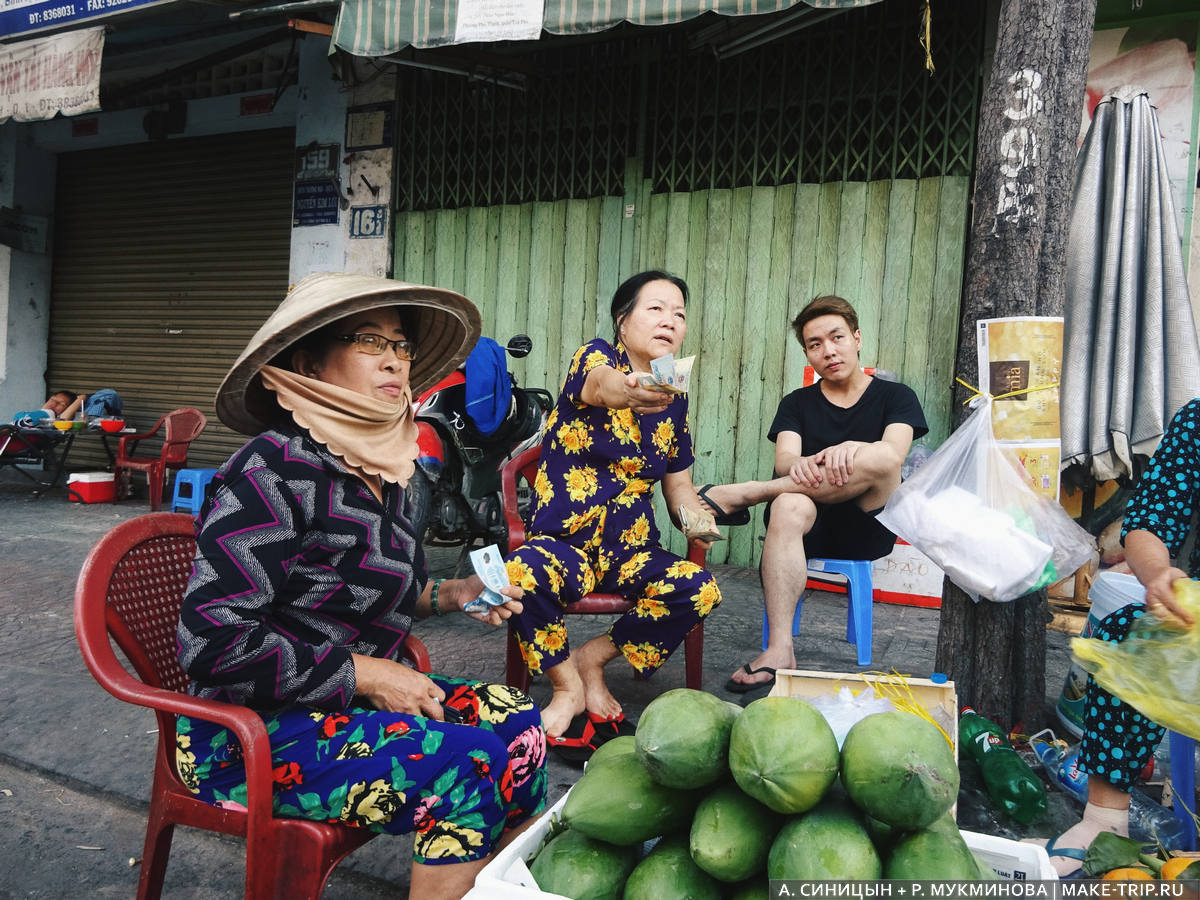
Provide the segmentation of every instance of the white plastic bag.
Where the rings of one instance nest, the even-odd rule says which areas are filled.
[[[878,518],[881,523],[937,563],[953,582],[974,598],[1008,601],[1065,578],[1080,567],[1095,549],[1095,540],[1058,505],[1035,491],[1001,451],[991,429],[991,401],[985,398],[961,427],[907,480],[895,491]]]
[[[875,713],[892,711],[896,708],[890,700],[884,697],[877,696],[873,690],[860,690],[857,694],[843,684],[836,693],[807,698],[807,702],[820,712],[833,730],[839,748],[842,747],[846,734],[856,723],[867,716]]]

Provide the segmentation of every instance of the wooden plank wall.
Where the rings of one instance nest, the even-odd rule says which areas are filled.
[[[481,309],[484,333],[502,342],[522,331],[534,340],[533,354],[509,365],[521,384],[558,390],[569,359],[579,345],[597,335],[612,338],[608,301],[622,278],[647,268],[664,268],[686,279],[691,292],[684,354],[697,354],[690,405],[697,460],[692,473],[696,485],[769,477],[775,447],[764,438],[782,394],[800,385],[806,359],[788,323],[813,296],[832,292],[846,297],[858,310],[863,338],[862,361],[894,372],[919,394],[932,430],[925,442],[935,447],[948,435],[969,185],[965,176],[909,181],[804,184],[651,195],[647,185],[625,197],[397,214],[395,278],[453,288],[471,298]],[[730,539],[710,552],[710,561],[756,566],[761,552],[761,516],[750,525],[726,530]],[[677,552],[683,540],[669,528],[660,499],[659,524]]]

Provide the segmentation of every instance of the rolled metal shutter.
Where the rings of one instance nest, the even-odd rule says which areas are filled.
[[[142,431],[151,428],[166,411],[196,406],[208,417],[208,426],[189,450],[190,467],[215,467],[246,440],[216,420],[214,394],[227,369],[287,290],[290,251],[294,131],[281,129],[67,153],[58,157],[48,382],[50,390],[67,389],[82,392],[111,387],[121,395],[127,422]],[[73,471],[108,465],[98,441],[79,441],[70,456]]]

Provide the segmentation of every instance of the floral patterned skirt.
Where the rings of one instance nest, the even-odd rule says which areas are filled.
[[[276,815],[344,824],[392,834],[414,833],[414,861],[431,865],[479,860],[493,851],[505,830],[542,811],[546,797],[545,740],[539,710],[530,698],[512,687],[433,675],[432,679],[447,693],[445,705],[461,712],[462,724],[353,706],[343,712],[329,713],[303,707],[264,717],[271,739],[275,787],[274,806]],[[180,717],[177,726],[177,766],[184,781],[198,798],[217,805],[245,805],[246,791],[240,746],[228,729],[205,721]]]

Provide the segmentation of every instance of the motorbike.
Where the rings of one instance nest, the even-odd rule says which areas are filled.
[[[459,564],[476,541],[505,548],[507,536],[502,509],[499,469],[513,456],[538,443],[555,398],[545,389],[521,387],[508,369],[504,354],[518,360],[532,352],[532,339],[519,333],[503,347],[489,338],[481,338],[467,363],[415,398],[415,418],[418,428],[418,459],[413,484],[416,495],[414,520],[426,543],[443,546],[464,545]],[[471,365],[478,353],[482,363]]]

